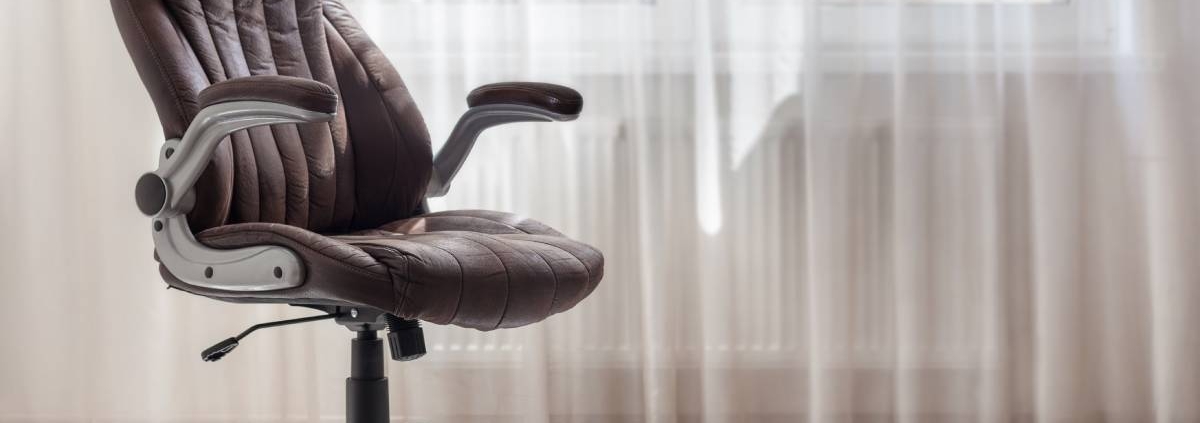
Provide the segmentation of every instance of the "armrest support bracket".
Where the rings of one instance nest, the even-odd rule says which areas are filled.
[[[303,284],[305,271],[303,262],[297,254],[286,247],[270,245],[224,250],[210,248],[196,240],[188,225],[186,215],[193,206],[193,186],[211,159],[213,153],[221,141],[232,132],[257,126],[290,123],[328,122],[335,114],[308,110],[286,104],[264,101],[242,100],[214,104],[204,108],[195,118],[181,140],[168,140],[160,152],[158,169],[142,176],[138,183],[136,193],[139,209],[153,218],[152,227],[154,243],[160,260],[174,276],[189,284],[207,288],[234,291],[264,291],[292,288]]]
[[[559,114],[543,108],[519,104],[491,104],[472,107],[461,117],[443,147],[439,150],[434,158],[433,173],[426,192],[426,197],[441,197],[447,193],[451,182],[459,170],[472,149],[479,135],[488,128],[503,124],[518,122],[535,122],[570,121],[578,118],[578,114]]]

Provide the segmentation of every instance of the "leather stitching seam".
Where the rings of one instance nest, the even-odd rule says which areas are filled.
[[[579,256],[568,250],[559,246],[543,241],[529,239],[525,241],[538,243],[546,245],[563,251],[575,258],[582,265],[584,270],[587,275],[588,284],[591,285],[591,275],[590,270],[587,265]]]
[[[430,243],[425,243],[397,238],[391,238],[403,242],[409,242],[434,248],[444,252],[454,260],[459,269],[459,292],[455,307],[446,322],[449,323],[455,320],[460,309],[466,288],[465,279],[465,272],[461,260],[453,253],[447,249],[441,247]],[[370,245],[382,248],[387,248],[399,254],[403,254],[397,248],[378,244],[368,244]],[[406,288],[404,298],[407,298],[407,290]],[[412,279],[411,275],[407,275],[410,280],[410,284]],[[399,312],[399,308],[395,311]]]
[[[507,264],[499,255],[496,251],[489,246],[473,239],[465,236],[461,238],[479,245],[490,252],[502,265],[504,269],[506,277],[504,308],[501,311],[499,319],[491,329],[499,328],[506,316],[511,300],[511,281],[512,277]],[[503,242],[497,239],[496,241],[503,244]],[[483,234],[477,234],[481,236],[487,236]],[[464,232],[470,234],[472,232]]]
[[[548,316],[554,313],[554,306],[557,302],[557,295],[560,281],[554,266],[539,252],[535,249],[531,248],[529,250],[531,251],[545,263],[550,270],[553,277],[554,285],[552,291],[551,300],[547,311],[542,314]],[[524,240],[516,239],[511,239],[510,242],[517,241],[513,243],[515,245]]]
[[[257,230],[244,230],[225,234],[213,235],[205,237],[204,241],[219,241],[241,235],[250,234],[267,237],[268,239],[277,238],[282,238],[292,242],[296,243],[298,248],[303,248],[318,254],[320,256],[330,260],[338,266],[366,275],[379,280],[384,280],[380,275],[360,267],[351,265],[346,263],[340,259],[329,255],[319,250],[307,245],[302,241],[274,232],[255,229]],[[279,245],[288,248],[294,248],[294,247],[286,245]],[[390,276],[386,280],[390,281]],[[262,243],[256,243],[258,246]],[[354,245],[346,244],[352,247]]]
[[[393,308],[392,313],[399,316],[403,315],[402,311],[408,297],[408,288],[413,283],[413,279],[409,270],[411,265],[411,260],[412,254],[400,251],[399,249],[391,246],[367,243],[360,247],[357,247],[367,252],[367,248],[384,250],[392,253],[399,257],[405,257],[405,267],[403,271],[405,280],[403,290],[396,289],[396,281],[392,279]],[[383,265],[391,269],[391,266]],[[399,295],[399,300],[396,299]]]
[[[160,58],[143,26],[132,5],[132,0],[126,0],[125,3],[127,11],[133,18],[134,23],[146,46],[148,51],[155,63],[160,75],[170,88],[174,94],[173,99],[181,120],[192,120],[187,118],[181,98],[180,91],[174,82],[167,74]]]

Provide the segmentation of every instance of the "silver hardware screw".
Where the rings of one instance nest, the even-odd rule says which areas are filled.
[[[350,311],[350,316],[353,318],[357,318],[359,314],[358,310],[356,308],[352,308]]]

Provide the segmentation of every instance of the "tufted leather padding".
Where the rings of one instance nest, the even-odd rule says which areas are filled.
[[[266,244],[286,246],[299,253],[318,276],[294,291],[223,293],[189,285],[164,273],[174,286],[191,292],[234,300],[264,301],[300,298],[321,299],[327,302],[365,304],[403,317],[486,330],[527,325],[573,307],[595,289],[603,275],[603,256],[597,249],[567,238],[540,222],[501,212],[474,210],[433,213],[389,223],[373,230],[327,238],[289,225],[261,223],[227,225],[199,233],[199,240],[215,248],[234,248]]]
[[[337,117],[330,123],[260,127],[235,133],[222,144],[196,186],[196,206],[188,217],[194,231],[231,223],[252,222],[284,223],[322,233],[364,229],[409,216],[420,205],[431,172],[432,160],[427,129],[401,78],[338,0],[110,0],[124,41],[155,104],[167,138],[180,138],[202,105],[199,93],[213,84],[235,78],[260,75],[281,75],[314,80],[333,88],[341,98]]]

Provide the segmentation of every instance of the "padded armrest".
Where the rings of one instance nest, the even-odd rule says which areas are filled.
[[[286,76],[262,75],[236,78],[216,83],[201,91],[198,97],[201,109],[216,104],[238,101],[260,101],[281,104],[315,112],[331,114],[337,112],[338,94],[326,84],[308,79]]]
[[[583,105],[582,96],[575,90],[564,86],[546,83],[524,82],[504,82],[484,85],[475,89],[468,95],[467,100],[469,107],[503,104],[511,104],[524,105],[544,109],[554,113],[565,115],[576,115],[580,113]]]

